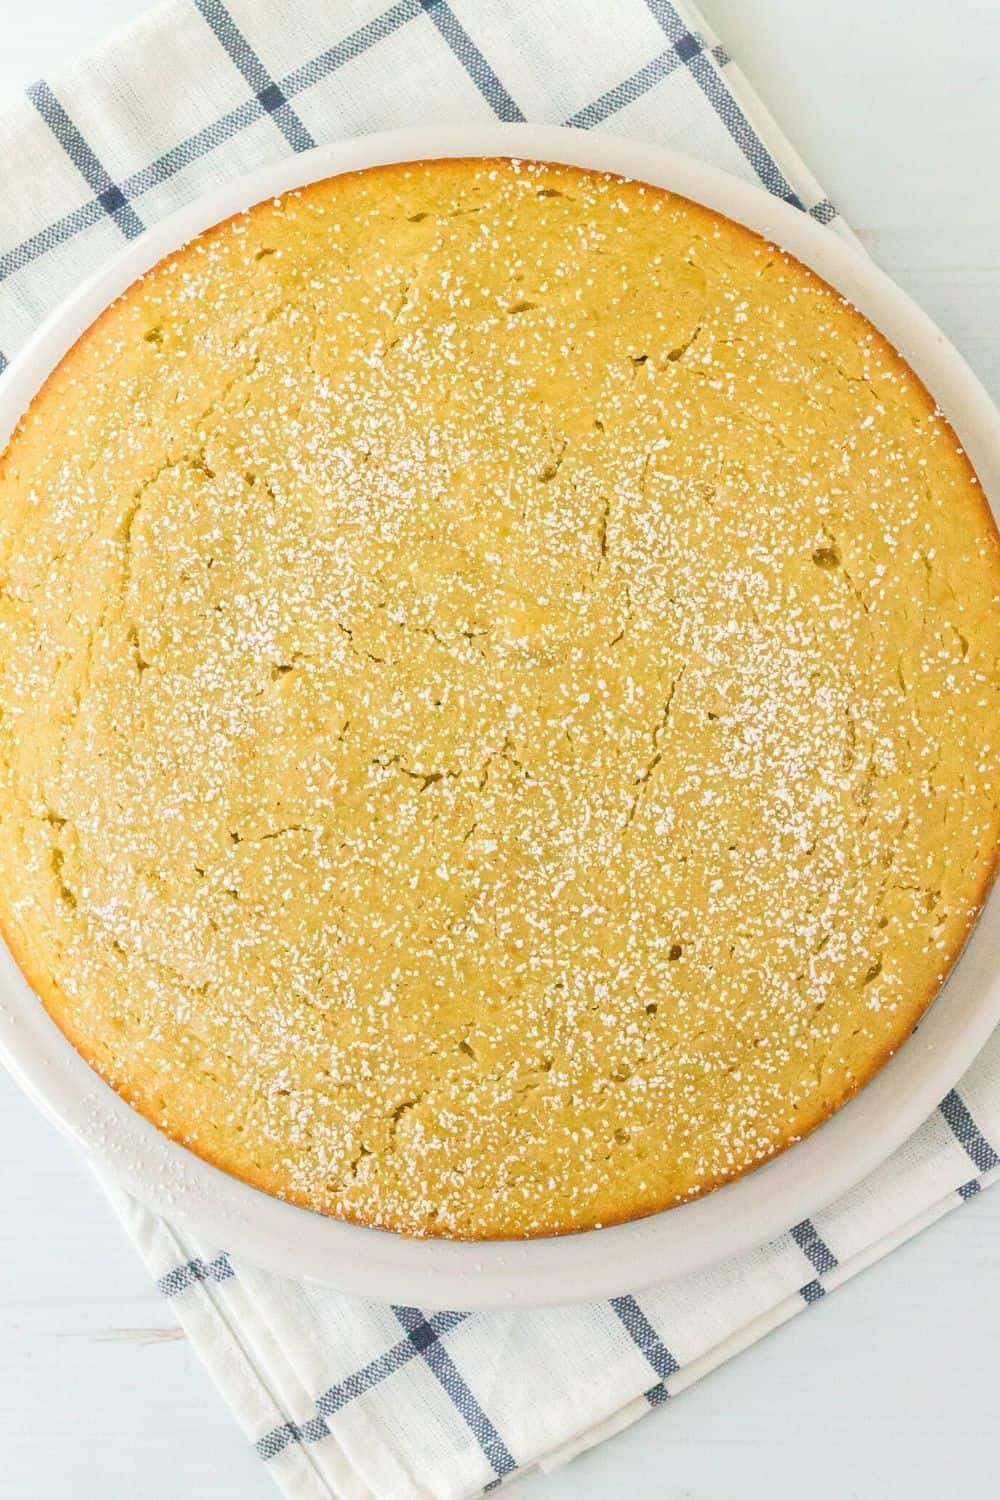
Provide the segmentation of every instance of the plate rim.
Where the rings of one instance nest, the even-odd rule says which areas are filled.
[[[169,1139],[101,1080],[52,1021],[4,945],[0,943],[0,1059],[35,1102],[127,1191],[189,1231],[267,1269],[381,1300],[465,1310],[548,1305],[616,1295],[701,1269],[774,1238],[859,1183],[913,1133],[960,1078],[1000,1022],[1000,972],[990,956],[1000,937],[1000,888],[988,899],[957,966],[911,1036],[856,1096],[806,1138],[759,1168],[697,1200],[624,1224],[545,1239],[471,1242],[417,1238],[339,1221],[279,1200],[213,1166]],[[972,461],[995,517],[1000,506],[1000,414],[969,366],[924,313],[854,245],[757,185],[666,148],[566,127],[492,123],[478,126],[406,128],[333,143],[240,174],[159,221],[88,279],[48,317],[13,360],[0,381],[0,450],[45,380],[86,327],[138,277],[189,239],[252,204],[343,172],[421,159],[505,157],[543,160],[616,173],[666,187],[748,226],[795,256],[857,305],[910,363],[944,411]]]

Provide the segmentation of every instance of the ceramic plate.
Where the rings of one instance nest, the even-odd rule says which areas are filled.
[[[903,1143],[960,1077],[1000,1021],[1000,892],[997,888],[952,976],[910,1040],[858,1095],[812,1135],[766,1165],[698,1200],[626,1225],[543,1240],[476,1243],[413,1239],[339,1222],[270,1197],[207,1164],[171,1141],[121,1100],[83,1061],[50,1020],[2,944],[0,948],[0,1053],[25,1089],[123,1188],[205,1240],[281,1273],[310,1277],[353,1293],[428,1307],[469,1308],[534,1305],[613,1295],[694,1270],[772,1238],[852,1186]],[[192,236],[259,201],[342,171],[429,157],[508,155],[613,171],[673,190],[715,209],[771,239],[835,286],[887,336],[922,378],[957,431],[996,510],[1000,502],[1000,416],[963,360],[918,308],[857,250],[798,210],[733,177],[659,148],[565,128],[493,125],[458,130],[433,128],[387,133],[316,149],[238,178],[181,210],[132,243],[55,313],[0,381],[0,447],[49,373],[80,334],[135,279]]]

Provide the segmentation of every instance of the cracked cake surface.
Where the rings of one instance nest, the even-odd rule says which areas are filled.
[[[746,1171],[811,1130],[860,1086],[911,1031],[959,952],[995,869],[1000,811],[997,769],[1000,550],[992,517],[955,435],[908,367],[859,313],[803,266],[743,228],[671,194],[599,173],[503,160],[411,164],[347,175],[261,205],[200,237],[144,277],[82,337],[36,399],[0,463],[0,918],[11,948],[55,1021],[104,1079],[173,1138],[258,1187],[336,1216],[414,1234],[511,1238],[606,1225],[678,1203]]]

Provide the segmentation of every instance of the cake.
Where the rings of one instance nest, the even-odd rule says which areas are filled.
[[[260,1189],[339,1218],[414,1235],[515,1239],[609,1225],[685,1202],[755,1167],[820,1125],[904,1042],[947,975],[984,900],[997,860],[1000,548],[995,525],[957,437],[906,363],[850,304],[788,254],[708,209],[634,181],[558,166],[498,159],[417,163],[344,175],[264,203],[197,238],[138,282],[79,340],[37,397],[0,462],[0,919],[8,944],[50,1016],[103,1079],[178,1143]]]

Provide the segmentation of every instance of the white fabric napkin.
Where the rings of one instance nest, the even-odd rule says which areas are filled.
[[[501,119],[572,123],[668,144],[765,186],[844,235],[850,232],[690,3],[682,0],[320,0],[169,0],[56,82],[39,82],[0,121],[4,195],[0,219],[0,371],[42,316],[87,273],[161,216],[235,173],[323,141],[403,124]],[[650,1411],[1000,1176],[1000,1045],[999,1035],[931,1119],[893,1158],[844,1199],[752,1254],[638,1296],[556,1310],[474,1314],[378,1305],[271,1275],[190,1237],[105,1183],[117,1210],[241,1425],[285,1494],[298,1500],[460,1500],[529,1467],[554,1465]]]

